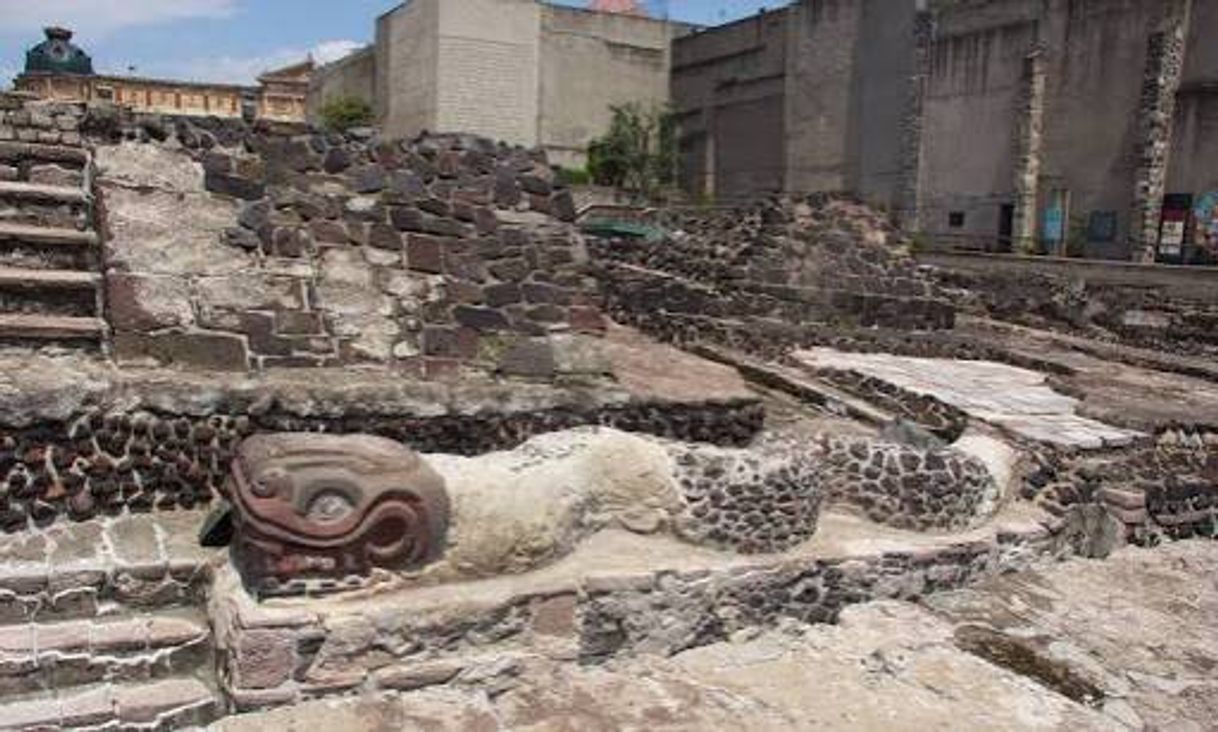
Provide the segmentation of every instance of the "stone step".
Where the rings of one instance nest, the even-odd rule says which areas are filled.
[[[0,313],[9,315],[59,316],[73,318],[92,318],[99,314],[99,292],[102,276],[96,272],[73,270],[45,269],[34,267],[0,267]],[[17,325],[26,327],[47,324],[25,322]],[[84,323],[67,324],[71,328],[88,325]]]
[[[77,247],[95,247],[98,243],[97,234],[91,231],[82,231],[71,229],[14,224],[0,223],[0,241],[5,241],[48,246]]]
[[[96,271],[100,269],[100,250],[95,232],[61,228],[47,228],[36,226],[0,223],[0,265],[8,267],[47,270],[83,270]]]
[[[46,185],[26,182],[0,181],[0,223],[86,230],[90,225],[90,196],[81,186]]]
[[[103,320],[93,317],[88,317],[30,314],[8,314],[0,313],[0,339],[13,340],[93,340],[101,338],[107,332],[107,327]]]
[[[89,194],[83,188],[75,186],[60,186],[21,182],[3,181],[0,185],[0,199],[12,202],[64,205],[63,204],[85,206],[89,201]]]
[[[102,281],[101,273],[69,270],[37,270],[22,268],[0,266],[0,288],[7,289],[83,289],[94,290]]]
[[[81,728],[170,729],[205,724],[217,718],[223,712],[223,706],[217,694],[201,681],[191,678],[176,678],[140,684],[104,684],[65,692],[49,693],[0,705],[0,730],[52,730]]]
[[[43,624],[33,623],[0,627],[0,695],[10,696],[104,681],[140,681],[183,674],[211,664],[210,628],[196,619],[167,615],[145,615],[127,618],[83,620]]]
[[[57,623],[70,620],[100,621],[117,616],[138,616],[150,612],[162,617],[174,607],[202,605],[210,573],[209,564],[221,550],[200,547],[196,535],[207,514],[206,508],[118,516],[100,516],[86,521],[57,523],[37,531],[28,531],[29,521],[16,525],[16,533],[0,534],[0,626]],[[9,512],[19,508],[28,513],[28,506],[10,497]]]
[[[53,145],[23,142],[0,142],[0,164],[15,166],[23,163],[40,162],[54,163],[82,169],[89,161],[89,153],[85,148],[60,145]]]

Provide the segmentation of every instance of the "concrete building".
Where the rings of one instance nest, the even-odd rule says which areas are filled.
[[[906,226],[943,245],[994,250],[1036,251],[1104,258],[1204,262],[1218,247],[1218,126],[1218,0],[799,0],[789,7],[675,41],[672,97],[682,117],[683,180],[690,190],[733,199],[767,190],[854,192],[901,215]]]
[[[313,64],[312,60],[264,73],[258,78],[259,86],[249,86],[96,74],[90,56],[71,42],[73,32],[62,28],[47,28],[46,40],[27,51],[25,71],[14,80],[15,90],[32,93],[43,99],[71,102],[111,102],[145,112],[192,116],[212,116],[226,118],[249,116],[280,122],[304,122],[305,105]]]
[[[905,121],[910,108],[910,80],[915,74],[914,30],[919,0],[803,0],[787,7],[679,38],[673,48],[672,97],[681,122],[682,179],[690,191],[724,200],[751,196],[763,191],[851,190],[875,202],[887,203],[897,200],[904,169]]]
[[[689,30],[687,26],[632,13],[598,12],[548,4],[534,0],[411,0],[379,18],[373,52],[360,52],[321,69],[313,83],[310,109],[320,108],[321,100],[342,96],[367,98],[370,90],[378,124],[390,136],[411,136],[425,130],[470,132],[518,144],[544,147],[557,165],[582,166],[588,142],[608,130],[611,105],[637,102],[646,106],[668,103],[670,51],[673,39]]]
[[[935,9],[935,30],[926,55],[917,218],[921,230],[963,245],[1120,259],[1186,261],[1206,258],[1204,234],[1212,225],[1218,178],[1218,59],[1213,40],[1218,34],[1218,0],[993,0],[989,2],[945,3]],[[1194,211],[1206,199],[1211,211]]]

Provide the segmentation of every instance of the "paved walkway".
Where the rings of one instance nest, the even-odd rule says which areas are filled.
[[[796,360],[814,370],[853,371],[888,383],[912,394],[930,396],[963,411],[970,416],[1035,441],[1082,449],[1125,446],[1142,437],[1141,433],[1112,426],[1078,415],[1079,400],[1052,390],[1042,373],[994,362],[905,357],[889,354],[848,353],[826,348],[814,348],[792,354]]]

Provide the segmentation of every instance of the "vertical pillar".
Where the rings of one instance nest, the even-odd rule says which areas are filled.
[[[1015,125],[1015,174],[1014,187],[1015,195],[1012,225],[1012,247],[1015,252],[1031,253],[1035,250],[1037,233],[1039,186],[1042,159],[1046,86],[1046,65],[1044,48],[1038,45],[1024,60],[1021,82],[1022,88],[1018,97]]]
[[[904,118],[902,122],[902,134],[900,170],[896,205],[899,225],[907,232],[913,233],[921,230],[922,189],[921,172],[923,153],[924,115],[925,103],[931,68],[934,37],[934,16],[924,3],[918,3],[913,27],[914,39],[914,72],[909,81]]]
[[[1189,0],[1174,0],[1166,5],[1161,28],[1149,36],[1139,112],[1138,163],[1135,180],[1134,207],[1129,237],[1132,259],[1146,263],[1153,263],[1156,257],[1163,200],[1164,196],[1177,94],[1182,74],[1189,14]]]

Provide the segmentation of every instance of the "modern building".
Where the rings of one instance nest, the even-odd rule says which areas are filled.
[[[731,199],[768,191],[850,191],[899,213],[906,226],[943,245],[992,250],[1036,251],[1104,258],[1201,262],[1218,250],[1218,92],[1218,0],[798,0],[786,8],[675,40],[671,94],[682,121],[682,180],[691,191]]]
[[[689,31],[688,26],[644,16],[635,2],[622,5],[630,12],[605,12],[552,5],[534,0],[411,0],[378,18],[375,47],[321,68],[312,84],[311,110],[320,109],[321,100],[349,95],[371,101],[379,125],[389,136],[412,136],[423,131],[475,133],[512,143],[544,147],[556,164],[582,166],[588,142],[608,130],[612,104],[664,105],[668,102],[672,39]]]
[[[305,104],[313,64],[311,60],[266,73],[259,77],[259,86],[205,83],[126,76],[96,74],[90,56],[71,42],[73,33],[64,28],[47,28],[46,40],[27,51],[25,71],[14,80],[14,89],[35,94],[44,99],[74,102],[104,101],[127,106],[140,111],[191,116],[210,116],[234,118],[245,116],[284,122],[304,122]]]
[[[854,191],[877,203],[896,201],[906,170],[906,121],[912,110],[910,92],[916,57],[913,38],[919,0],[806,0],[676,39],[673,50],[672,99],[681,126],[682,184],[693,193],[726,201],[774,191]]]

